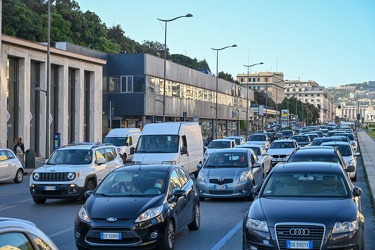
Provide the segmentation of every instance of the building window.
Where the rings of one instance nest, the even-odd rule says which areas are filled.
[[[268,77],[263,78],[265,79],[265,82],[268,82]]]
[[[132,93],[133,91],[133,76],[121,76],[121,92],[124,93]]]
[[[251,82],[251,78],[249,76],[248,81],[249,82]]]
[[[253,82],[256,82],[256,78],[253,78]]]
[[[244,82],[244,78],[242,76],[240,79],[241,84],[242,83]]]
[[[257,78],[257,81],[260,82],[260,78]]]

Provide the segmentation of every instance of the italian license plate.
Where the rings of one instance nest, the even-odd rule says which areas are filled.
[[[286,243],[286,248],[289,249],[312,249],[313,247],[313,242],[311,241],[293,241],[287,240]]]
[[[227,185],[214,185],[214,189],[217,190],[224,190],[228,189]]]
[[[47,191],[55,191],[56,190],[56,186],[44,186],[44,190]]]
[[[122,234],[120,233],[109,233],[101,232],[100,235],[100,239],[105,240],[121,240],[122,238]]]

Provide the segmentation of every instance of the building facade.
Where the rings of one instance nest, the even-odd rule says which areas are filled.
[[[166,62],[166,81],[164,85],[164,60],[154,55],[143,54],[117,54],[108,56],[108,61],[103,70],[103,135],[109,128],[120,127],[141,127],[145,124],[155,122],[161,122],[163,118],[163,111],[164,87],[165,85],[165,121],[199,121],[202,128],[203,137],[213,135],[217,116],[218,125],[217,130],[217,138],[241,133],[239,124],[246,119],[246,109],[247,93],[242,86],[218,78],[216,88],[216,77],[169,61]],[[252,90],[248,94],[249,103],[255,98]],[[251,109],[249,109],[249,116],[253,116]]]
[[[326,123],[329,121],[334,121],[335,115],[335,111],[332,98],[328,94],[325,87],[319,86],[319,84],[314,81],[287,80],[285,82],[285,96],[288,98],[293,97],[304,103],[308,103],[312,104],[319,109],[320,115],[320,123]]]
[[[13,148],[13,144],[16,137],[21,137],[26,149],[33,149],[37,156],[46,157],[56,146],[53,139],[57,134],[61,145],[77,141],[101,141],[102,129],[102,93],[103,65],[107,62],[97,57],[91,57],[52,47],[50,51],[50,88],[47,88],[48,81],[47,72],[47,45],[31,42],[9,36],[1,35],[1,66],[0,115],[4,119],[0,119],[0,147]],[[49,114],[47,114],[47,93],[50,97]],[[47,146],[46,133],[49,129],[49,141]]]

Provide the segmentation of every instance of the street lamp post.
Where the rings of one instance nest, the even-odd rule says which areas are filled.
[[[163,89],[164,87],[163,94],[163,122],[165,122],[165,107],[166,87],[166,64],[167,48],[167,44],[166,46],[167,40],[167,23],[175,20],[180,18],[187,17],[193,17],[193,15],[189,13],[184,16],[180,16],[170,19],[164,19],[156,18],[160,21],[164,22],[165,24],[165,33],[164,52],[164,76]]]
[[[251,65],[245,65],[243,66],[247,67],[247,80],[246,91],[247,89],[246,96],[246,139],[248,138],[249,134],[249,113],[248,115],[249,109],[249,99],[248,95],[249,83],[249,68],[254,66],[256,65],[260,65],[265,63],[261,62],[260,63],[256,63]]]
[[[213,139],[217,139],[218,135],[218,100],[218,54],[220,50],[223,50],[232,47],[237,47],[237,45],[236,44],[232,44],[234,45],[224,47],[219,49],[211,48],[211,49],[216,51],[216,96],[215,113],[215,133],[215,138]]]

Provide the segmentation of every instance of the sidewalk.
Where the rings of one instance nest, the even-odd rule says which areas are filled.
[[[364,131],[358,131],[357,134],[359,146],[364,165],[367,176],[367,180],[369,185],[370,193],[373,199],[374,202],[375,200],[375,140]]]

